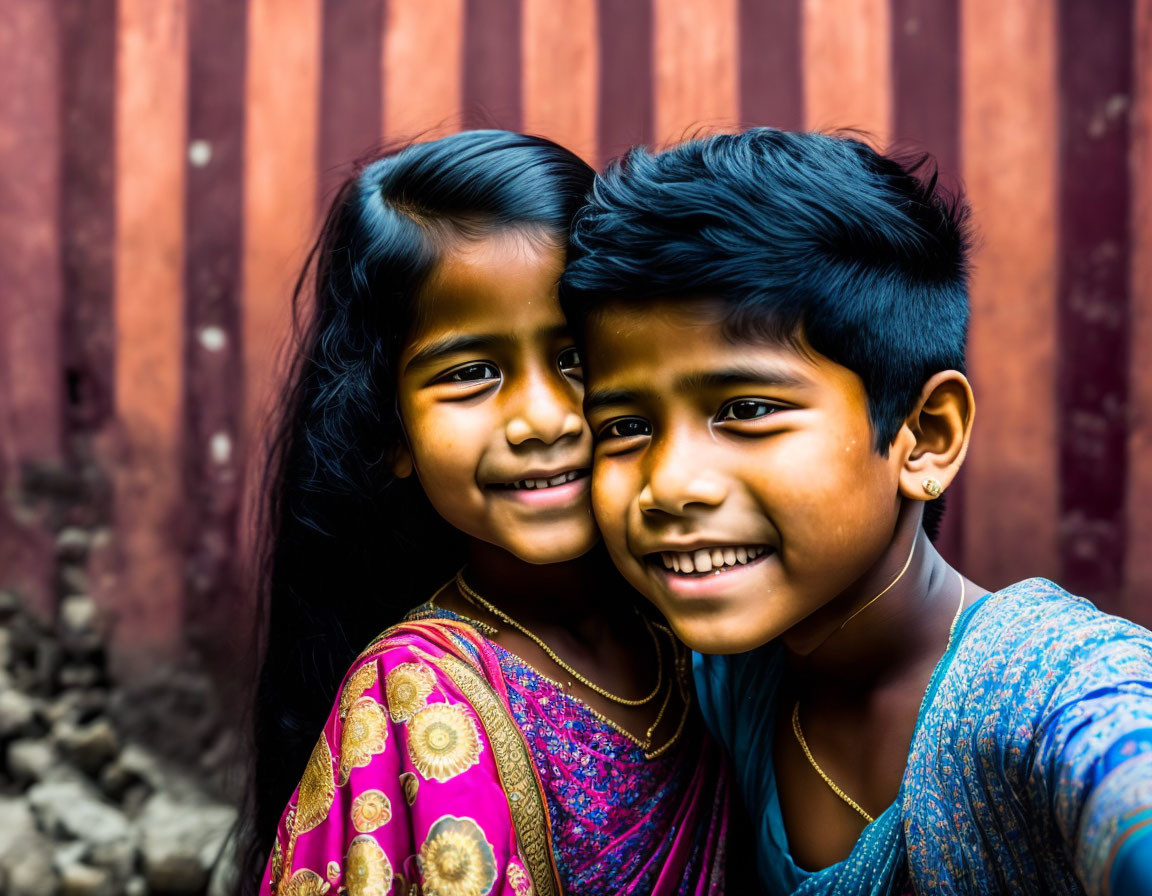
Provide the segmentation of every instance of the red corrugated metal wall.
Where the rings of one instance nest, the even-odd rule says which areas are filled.
[[[0,580],[49,615],[68,584],[57,580],[55,533],[72,524],[96,532],[87,583],[114,629],[114,651],[123,669],[211,642],[245,616],[236,577],[244,562],[244,493],[287,326],[289,290],[320,210],[349,161],[383,142],[489,124],[547,134],[600,163],[635,142],[662,143],[702,129],[757,124],[817,128],[850,127],[934,151],[948,180],[966,183],[982,236],[974,275],[971,369],[980,408],[970,460],[951,501],[945,551],[987,587],[1042,573],[1094,597],[1104,608],[1152,623],[1152,0],[470,0],[5,0],[0,21],[0,241],[0,573]]]

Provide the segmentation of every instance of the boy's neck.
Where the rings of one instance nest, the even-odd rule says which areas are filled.
[[[815,694],[832,689],[848,700],[852,694],[861,695],[900,681],[905,674],[939,658],[943,653],[964,591],[964,605],[972,603],[976,589],[962,585],[963,581],[934,548],[921,527],[919,507],[908,501],[899,517],[894,537],[882,559],[860,580],[783,637],[791,666],[802,674],[803,690]]]

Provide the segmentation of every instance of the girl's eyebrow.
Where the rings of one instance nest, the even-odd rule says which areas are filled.
[[[510,342],[513,337],[507,333],[468,333],[470,334],[449,335],[433,341],[416,352],[404,365],[405,372],[416,367],[434,364],[443,358],[458,353],[477,351],[489,351],[499,344]],[[562,338],[568,335],[569,331],[565,323],[542,327],[538,332],[539,337],[550,340]]]
[[[432,342],[418,350],[404,365],[405,372],[415,367],[429,365],[449,355],[464,352],[487,349],[500,341],[500,337],[492,334],[463,334],[465,335],[447,336]]]

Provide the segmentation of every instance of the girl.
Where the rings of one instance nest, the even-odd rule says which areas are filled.
[[[593,171],[575,156],[548,140],[488,130],[415,145],[371,163],[338,194],[312,257],[316,306],[287,399],[272,487],[273,536],[269,564],[270,630],[259,695],[254,853],[272,854],[259,885],[263,894],[398,894],[720,893],[726,790],[710,748],[697,734],[683,649],[663,625],[642,614],[600,554],[588,499],[591,438],[581,412],[583,370],[555,298],[569,222],[592,183]]]

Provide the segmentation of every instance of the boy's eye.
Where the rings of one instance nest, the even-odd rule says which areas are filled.
[[[610,422],[600,429],[599,434],[599,439],[624,439],[650,435],[652,431],[649,423],[641,418],[632,417],[630,418],[623,418]]]
[[[578,350],[574,347],[570,347],[563,350],[558,357],[558,365],[560,370],[565,374],[579,377],[582,373],[582,359]]]
[[[767,416],[780,409],[778,405],[762,400],[748,399],[738,399],[724,406],[720,411],[717,417],[718,421],[730,421],[751,420]]]
[[[487,363],[470,363],[446,372],[436,382],[457,383],[499,379],[500,373],[494,364]]]

